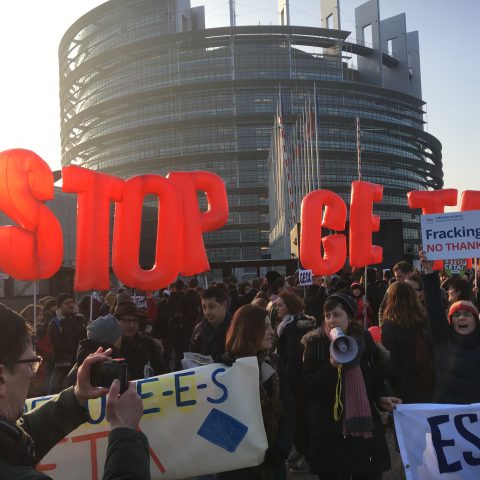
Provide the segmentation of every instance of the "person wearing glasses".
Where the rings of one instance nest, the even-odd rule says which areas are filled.
[[[98,398],[108,393],[106,404],[106,417],[111,427],[103,478],[111,480],[118,479],[150,479],[148,441],[144,434],[136,430],[143,411],[142,401],[136,392],[136,386],[131,382],[127,391],[119,395],[120,383],[116,379],[110,389],[94,387],[90,384],[90,371],[93,364],[110,359],[111,349],[104,351],[101,347],[93,354],[87,357],[79,369],[75,386],[64,390],[56,397],[23,415],[24,406],[31,381],[42,362],[42,358],[36,355],[32,346],[30,330],[24,319],[15,312],[0,303],[0,479],[26,479],[44,480],[50,478],[45,474],[35,470],[36,466],[47,453],[62,439],[87,420],[86,402],[90,399]]]

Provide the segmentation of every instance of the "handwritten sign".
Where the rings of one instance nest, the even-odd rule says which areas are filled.
[[[308,286],[313,284],[313,274],[311,269],[306,269],[308,270],[300,270],[298,271],[299,277],[299,285],[302,286]]]
[[[422,244],[428,260],[460,259],[480,257],[480,211],[473,211],[455,212],[443,214],[437,214],[421,215]]]
[[[258,365],[256,357],[238,359],[230,368],[220,364],[215,364],[136,381],[137,391],[143,400],[144,412],[139,427],[149,438],[152,479],[179,479],[262,464],[267,444],[259,400]],[[102,478],[109,428],[106,418],[106,397],[89,402],[89,421],[77,429],[50,451],[39,466],[39,470],[46,471],[53,479],[86,480],[96,480]],[[50,396],[27,400],[26,407],[27,411],[50,399]]]

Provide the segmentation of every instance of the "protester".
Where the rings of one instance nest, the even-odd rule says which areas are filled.
[[[305,461],[306,446],[307,438],[305,420],[305,402],[303,388],[302,372],[303,366],[302,359],[304,348],[301,340],[304,335],[316,327],[316,321],[314,317],[309,317],[304,314],[304,301],[295,294],[288,291],[282,291],[276,301],[276,311],[280,321],[276,332],[278,337],[277,352],[285,366],[288,382],[294,398],[296,418],[295,439],[295,447],[296,451],[289,459],[293,471],[298,472],[308,471]]]
[[[50,379],[48,394],[58,393],[62,387],[66,377],[70,370],[76,362],[76,354],[79,342],[86,337],[85,318],[76,312],[74,297],[67,293],[62,293],[57,296],[57,307],[56,316],[52,318],[48,326],[48,334],[54,350],[54,369]]]
[[[434,374],[432,344],[428,329],[428,323],[423,307],[411,285],[407,279],[405,282],[395,282],[388,288],[387,299],[382,320],[382,344],[390,352],[389,365],[389,379],[394,395],[401,398],[403,403],[427,403],[432,401],[434,388]]]
[[[230,325],[231,316],[228,312],[228,302],[227,293],[222,289],[218,287],[210,287],[203,292],[201,299],[202,307],[204,318],[196,326],[193,332],[189,351],[205,355],[210,355],[215,361],[225,353],[225,340],[227,331]]]
[[[92,387],[89,380],[92,365],[109,359],[110,350],[104,352],[100,349],[94,354],[87,358],[79,370],[77,382],[75,386],[61,392],[59,396],[45,403],[26,414],[22,414],[30,383],[41,362],[41,357],[37,357],[33,351],[29,329],[23,318],[0,303],[0,397],[0,478],[12,480],[28,478],[42,480],[50,479],[50,477],[34,468],[55,445],[88,419],[87,411],[84,407],[86,401],[108,394],[106,404],[106,418],[111,427],[103,478],[105,480],[150,479],[148,441],[144,434],[136,430],[143,412],[142,402],[136,391],[135,385],[131,384],[125,393],[119,397],[120,384],[117,379],[109,389]]]
[[[458,301],[463,300],[472,301],[472,292],[471,287],[466,279],[460,278],[451,278],[448,283],[448,288],[447,292],[448,296],[448,302],[449,306]]]
[[[424,301],[423,284],[423,282],[422,277],[417,273],[413,273],[408,275],[407,279],[404,281],[408,284],[412,286],[419,301],[423,308]]]
[[[170,294],[167,298],[161,300],[158,306],[158,317],[156,325],[154,329],[154,335],[162,339],[164,350],[164,361],[171,370],[181,370],[181,360],[185,351],[188,351],[191,338],[198,314],[198,303],[199,299],[197,293],[192,293],[186,294],[184,281],[180,279],[173,283],[169,286]]]
[[[350,290],[355,300],[356,304],[356,312],[355,319],[358,323],[362,325],[367,329],[372,325],[371,321],[372,315],[372,311],[369,304],[366,300],[364,296],[364,289],[362,285],[357,282],[353,282],[350,287]]]
[[[274,334],[267,311],[251,304],[240,307],[236,312],[227,333],[225,348],[227,352],[225,356],[227,361],[249,356],[257,356],[259,364],[260,376],[259,382],[260,398],[263,419],[268,442],[268,448],[263,463],[257,467],[246,468],[217,474],[218,480],[243,480],[247,479],[270,480],[281,480],[286,479],[285,461],[292,445],[294,422],[294,411],[293,402],[284,369],[281,361],[277,356],[270,352]]]
[[[479,313],[477,308],[472,302],[465,300],[457,301],[450,306],[448,317],[443,307],[438,273],[433,271],[433,262],[427,260],[425,251],[420,251],[419,256],[425,272],[424,281],[424,292],[426,309],[432,338],[435,370],[435,386],[434,403],[467,404],[480,402],[480,347]]]
[[[101,316],[96,319],[87,326],[87,338],[83,340],[79,343],[77,354],[76,363],[67,376],[64,386],[70,386],[76,383],[78,369],[89,355],[94,353],[101,347],[105,350],[109,349],[113,352],[109,355],[113,358],[121,358],[120,350],[122,341],[122,329],[117,319],[111,313],[105,316]]]
[[[122,337],[120,353],[122,357],[126,359],[128,366],[128,374],[129,380],[135,380],[163,374],[169,372],[163,358],[163,350],[160,342],[153,338],[140,332],[140,324],[146,315],[139,310],[135,303],[131,301],[124,301],[117,304],[114,315],[118,319],[122,332]]]
[[[304,372],[305,393],[309,402],[307,417],[310,436],[307,459],[312,472],[317,474],[320,479],[340,479],[359,478],[371,480],[380,479],[383,471],[390,469],[390,458],[382,423],[376,407],[391,411],[400,399],[388,396],[379,359],[379,353],[369,333],[360,325],[354,321],[356,309],[355,301],[348,292],[339,291],[327,297],[324,308],[325,317],[323,326],[305,336]],[[340,327],[347,335],[353,336],[358,345],[358,354],[349,364],[341,365],[329,353],[331,329]]]

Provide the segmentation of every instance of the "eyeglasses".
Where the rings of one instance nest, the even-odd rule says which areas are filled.
[[[29,359],[22,359],[15,362],[13,363],[17,364],[28,363],[31,369],[34,374],[37,373],[38,370],[43,360],[43,358],[39,356],[37,356],[37,357]]]

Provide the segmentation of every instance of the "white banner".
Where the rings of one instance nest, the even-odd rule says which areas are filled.
[[[258,361],[255,356],[237,360],[230,369],[219,363],[137,381],[137,390],[143,399],[144,413],[139,427],[149,439],[152,479],[177,479],[257,465],[263,461],[267,443],[260,406]],[[43,460],[39,468],[55,479],[84,480],[96,480],[102,477],[106,453],[109,426],[105,419],[105,398],[89,402],[90,421],[81,426],[55,447]],[[50,398],[27,399],[27,411]]]
[[[421,215],[422,246],[426,254],[428,260],[460,259],[480,257],[480,211],[476,210],[474,211],[454,212],[442,214],[437,214]]]
[[[394,412],[394,418],[397,438],[405,470],[407,480],[478,480],[480,476],[480,404],[466,405],[413,404],[398,405]]]

